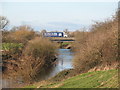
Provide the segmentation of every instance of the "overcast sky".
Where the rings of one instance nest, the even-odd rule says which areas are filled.
[[[64,29],[75,30],[79,29],[85,26],[87,27],[94,23],[92,22],[95,21],[102,21],[106,19],[112,17],[110,16],[114,15],[118,7],[118,3],[116,2],[1,2],[0,5],[0,12],[1,10],[0,15],[5,16],[9,19],[11,27],[12,26],[16,26],[26,24],[30,25],[36,29],[37,30],[47,29],[47,30],[51,31],[55,30],[59,30],[59,31]]]

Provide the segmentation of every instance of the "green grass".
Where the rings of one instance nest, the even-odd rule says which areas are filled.
[[[46,82],[46,85],[42,85],[41,88],[118,88],[118,70],[108,70],[106,71],[98,71],[90,72],[78,75],[70,78],[63,81],[58,82],[54,83],[56,82],[48,84]]]
[[[63,45],[67,45],[72,44],[68,42],[64,42],[64,43],[61,44]]]
[[[24,46],[23,45],[22,43],[2,43],[2,50],[9,50],[17,48],[20,49]]]
[[[26,88],[36,88],[36,86],[25,86],[27,87],[23,87]]]

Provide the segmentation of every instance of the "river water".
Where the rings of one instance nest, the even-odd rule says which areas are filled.
[[[72,69],[73,68],[72,64],[73,54],[70,49],[59,49],[58,52],[58,59],[56,60],[56,64],[52,65],[54,66],[52,67],[47,70],[43,71],[38,75],[37,80],[37,81],[46,80],[54,76],[58,73],[64,70],[68,69]],[[7,87],[9,86],[8,83],[9,85],[8,81],[6,84],[6,80],[4,81],[5,80],[2,81],[3,87]]]
[[[73,68],[72,64],[73,54],[70,49],[59,49],[58,52],[59,56],[58,54],[58,59],[56,60],[56,64],[51,68],[47,70],[43,71],[45,72],[40,73],[40,76],[38,80],[45,80],[54,76],[58,73],[66,69],[72,69]]]

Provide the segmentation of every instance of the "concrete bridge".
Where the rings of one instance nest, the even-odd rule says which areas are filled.
[[[51,41],[56,42],[74,42],[75,40],[75,38],[71,37],[54,37],[50,38]]]

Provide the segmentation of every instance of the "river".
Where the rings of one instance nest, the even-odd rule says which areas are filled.
[[[56,64],[52,66],[54,67],[52,67],[47,70],[43,71],[38,75],[37,80],[37,81],[46,80],[54,76],[58,73],[64,70],[68,69],[72,69],[73,68],[72,65],[73,54],[70,49],[59,49],[58,52],[58,60],[57,58],[56,63]],[[11,87],[8,82],[5,81],[7,80],[4,80],[2,81],[3,87]]]
[[[41,73],[40,72],[40,76],[38,80],[45,80],[54,76],[58,73],[66,69],[72,69],[73,68],[72,64],[73,54],[70,49],[59,49],[58,52],[59,56],[58,54],[58,58],[55,65],[51,68]]]

